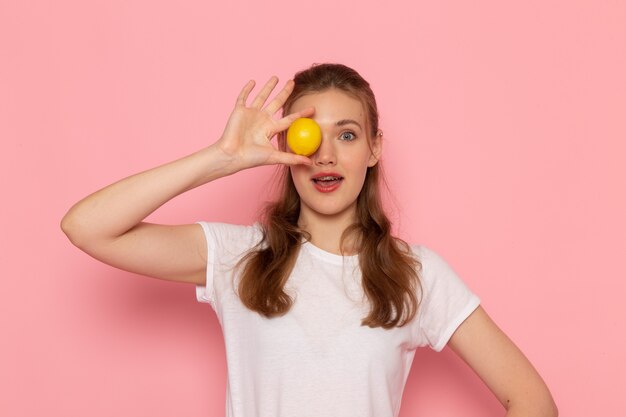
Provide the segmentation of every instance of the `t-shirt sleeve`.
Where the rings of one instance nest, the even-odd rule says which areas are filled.
[[[252,226],[238,225],[224,223],[200,221],[196,223],[201,226],[205,236],[207,245],[207,254],[206,281],[205,285],[196,285],[196,298],[198,302],[209,303],[215,309],[215,304],[221,293],[230,286],[227,280],[231,278],[233,269],[242,256],[255,246],[262,236],[259,223]]]
[[[417,328],[418,346],[429,346],[434,350],[438,352],[443,349],[455,331],[460,325],[480,304],[480,298],[473,293],[444,259],[431,249],[422,245],[417,247],[417,254],[422,264],[421,277],[422,294],[421,303],[418,311]]]

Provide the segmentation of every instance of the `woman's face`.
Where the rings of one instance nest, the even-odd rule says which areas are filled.
[[[377,136],[371,144],[366,112],[359,100],[338,89],[330,89],[322,92],[306,94],[295,101],[289,111],[294,112],[311,107],[315,107],[315,114],[311,117],[321,126],[322,140],[320,147],[310,158],[313,162],[312,166],[298,165],[290,167],[292,178],[301,200],[300,218],[306,222],[312,216],[329,216],[344,215],[353,216],[356,208],[356,200],[363,186],[367,168],[375,165],[380,157],[381,147],[381,139]],[[313,179],[321,174],[326,176],[327,181]],[[327,177],[339,177],[331,180]]]

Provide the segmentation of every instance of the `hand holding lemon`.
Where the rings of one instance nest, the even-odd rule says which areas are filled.
[[[312,119],[303,117],[295,120],[290,126],[287,132],[287,143],[290,149],[297,155],[309,156],[316,152],[320,145],[322,137],[320,126]]]

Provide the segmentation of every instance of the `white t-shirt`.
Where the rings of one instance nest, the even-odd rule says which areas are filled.
[[[259,223],[249,226],[199,222],[205,232],[208,249],[206,286],[196,286],[197,301],[210,303],[216,313],[224,335],[228,374],[226,400],[226,417],[394,417],[398,415],[403,391],[417,347],[428,346],[436,351],[442,350],[455,330],[479,306],[480,300],[460,279],[447,263],[433,251],[423,246],[411,246],[422,264],[421,278],[423,290],[422,303],[415,318],[404,327],[388,329],[361,326],[361,321],[368,313],[369,307],[360,282],[361,276],[357,255],[343,257],[323,250],[305,241],[284,291],[296,300],[285,316],[269,319],[245,307],[237,297],[235,290],[239,277],[232,278],[232,268],[245,252],[261,240],[262,235]]]

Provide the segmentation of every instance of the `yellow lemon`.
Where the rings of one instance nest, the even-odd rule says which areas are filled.
[[[313,119],[307,118],[297,118],[290,126],[287,132],[287,142],[289,147],[295,154],[307,156],[312,155],[320,147],[322,136],[320,127]]]

